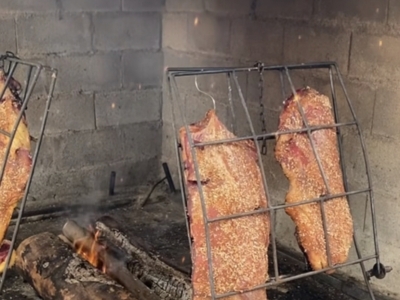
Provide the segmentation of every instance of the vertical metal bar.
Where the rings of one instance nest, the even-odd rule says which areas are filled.
[[[110,173],[109,190],[109,196],[113,196],[115,193],[115,187],[116,177],[116,173],[117,172],[113,171]]]
[[[287,98],[286,97],[286,90],[285,86],[284,75],[283,76],[284,71],[283,70],[279,72],[280,76],[281,86],[281,90],[283,99]]]
[[[168,183],[169,188],[171,193],[175,193],[176,190],[175,187],[169,168],[168,164],[164,162],[162,165],[165,175],[165,177]]]
[[[232,121],[231,125],[232,131],[235,135],[237,134],[236,127],[236,118],[233,104],[232,95],[231,78],[231,74],[229,73],[227,73],[228,91],[228,99],[231,110],[232,117]]]
[[[28,88],[30,85],[31,76],[32,72],[33,66],[28,66],[28,72],[26,80],[26,86],[27,88],[25,90],[24,95],[22,99],[24,100],[22,101],[26,101],[27,97]]]
[[[340,128],[337,128],[338,135],[337,137],[339,149],[340,157],[340,161],[344,183],[345,192],[348,192],[348,185],[347,178],[345,161],[343,153],[343,149],[341,137],[341,132]],[[338,114],[339,116],[337,101],[335,88],[334,84],[332,70],[332,66],[329,70],[330,82],[331,91],[334,110],[334,115],[336,124],[338,121]],[[368,279],[366,270],[365,265],[361,260],[360,265],[367,288],[370,295],[371,300],[376,300],[373,293],[372,288]],[[353,241],[358,259],[362,259],[363,257],[361,253],[360,248],[358,244],[357,237],[355,230],[353,230]],[[347,195],[346,197],[349,204],[349,201]],[[354,120],[357,124],[357,120]]]
[[[46,124],[48,116],[50,104],[53,96],[53,93],[57,76],[57,72],[55,70],[52,75],[52,79],[49,93],[47,98],[45,110],[40,131],[40,135],[38,140],[36,146],[35,152],[32,161],[32,165],[28,181],[25,190],[24,196],[22,200],[18,214],[18,216],[13,234],[10,247],[10,250],[7,256],[3,273],[1,278],[0,285],[0,292],[2,290],[13,250],[18,233],[22,217],[33,177],[33,175],[37,161],[37,159],[41,145]],[[41,70],[41,67],[38,67],[33,79],[33,83],[29,88],[27,94],[27,98],[28,100],[36,83],[39,74]],[[28,101],[24,101],[20,111],[23,112],[27,105]],[[13,132],[13,138],[15,135],[16,129]],[[17,127],[20,121],[18,120]]]
[[[17,63],[15,62],[13,62],[9,64],[11,64],[10,71],[7,75],[7,77],[5,83],[5,87],[0,93],[0,99],[2,99],[9,84],[10,80],[11,80],[15,70],[17,66]]]
[[[186,116],[179,105],[181,115],[184,125],[190,148],[194,166],[197,184],[199,191],[200,199],[202,210],[203,219],[205,231],[206,241],[207,255],[209,271],[209,277],[210,287],[212,299],[215,299],[215,291],[212,261],[211,248],[210,238],[209,225],[203,189],[202,190],[201,178],[199,170],[199,166],[197,160],[196,150],[194,146],[194,142],[191,135],[187,120],[186,121]],[[175,83],[174,88],[179,99],[179,92],[177,87]]]
[[[375,252],[377,256],[376,261],[378,270],[378,274],[380,271],[380,261],[379,246],[377,241],[378,237],[376,219],[376,215],[374,201],[374,196],[372,188],[371,172],[369,164],[368,156],[364,139],[362,133],[361,127],[358,121],[357,121],[355,112],[353,107],[351,103],[340,72],[337,65],[335,63],[335,69],[342,88],[346,98],[348,104],[356,124],[359,136],[364,157],[364,160],[366,168],[366,173],[368,181],[368,185],[370,197],[370,205],[372,221],[374,240]]]
[[[216,295],[214,281],[214,274],[213,270],[211,250],[210,233],[209,224],[204,196],[204,193],[202,188],[200,172],[199,167],[197,160],[196,150],[194,146],[194,142],[192,138],[186,117],[180,105],[179,107],[182,119],[183,120],[186,133],[191,150],[197,183],[197,186],[199,190],[199,193],[202,210],[203,219],[205,231],[207,256],[208,261],[209,273],[209,278],[211,294],[212,299],[216,299],[215,297]],[[178,98],[180,98],[178,89],[175,83],[173,88],[176,90]]]
[[[271,208],[270,215],[270,230],[272,242],[273,254],[274,270],[275,280],[279,282],[279,277],[278,262],[276,244],[275,221],[276,212],[272,204],[271,206],[272,199],[270,195],[267,183],[260,147],[256,138],[256,134],[254,128],[246,103],[236,76],[235,72],[233,70],[233,78],[244,110],[246,114],[247,119],[249,123],[253,141],[255,145],[257,152],[258,161],[263,182],[264,190],[265,194],[267,198],[267,207]]]
[[[312,137],[310,128],[306,117],[303,109],[299,101],[296,101],[296,91],[293,84],[287,67],[285,67],[286,75],[293,93],[293,97],[297,104],[298,109],[302,118],[304,124],[307,129],[307,134],[315,157],[322,177],[327,190],[327,194],[331,194],[326,176],[321,163],[320,158],[318,154]],[[332,267],[330,246],[329,243],[327,225],[324,203],[321,199],[320,205],[323,224],[324,236],[326,241],[327,259],[329,267]]]
[[[20,110],[19,114],[15,123],[12,130],[9,142],[6,149],[4,157],[4,161],[1,168],[0,175],[0,182],[1,184],[4,175],[6,166],[11,148],[12,143],[13,143],[16,132],[21,120],[27,105],[26,103],[23,103]],[[10,73],[7,78],[6,82],[11,80],[11,79],[16,67],[16,63],[13,63],[11,69]],[[38,68],[34,76],[34,80],[36,83],[39,74],[40,72],[40,68]],[[29,98],[31,93],[34,87],[34,85],[29,86],[28,97]],[[4,95],[5,90],[4,88],[3,95]],[[0,96],[1,100],[3,96]]]
[[[187,215],[188,211],[186,201],[185,189],[183,172],[181,164],[181,159],[179,151],[178,138],[177,133],[176,122],[176,118],[174,104],[174,99],[173,92],[171,86],[171,79],[169,74],[167,78],[168,85],[169,98],[171,102],[171,111],[173,120],[172,124],[172,128],[174,136],[175,151],[177,162],[179,180],[181,191],[182,202],[184,210],[185,216],[185,220],[187,231],[189,247],[190,253],[192,253],[192,243],[191,239],[190,228]]]

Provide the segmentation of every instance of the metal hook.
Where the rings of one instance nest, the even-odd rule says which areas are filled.
[[[216,110],[216,102],[214,98],[209,94],[199,89],[197,81],[197,76],[195,76],[195,85],[197,90],[201,93],[205,94],[206,96],[210,97],[213,102],[213,109]]]

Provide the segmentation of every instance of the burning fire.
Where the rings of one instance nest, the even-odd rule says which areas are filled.
[[[80,256],[91,264],[91,265],[100,270],[104,273],[106,273],[106,267],[102,260],[100,256],[100,252],[104,247],[98,243],[100,232],[95,230],[95,233],[89,232],[87,236],[74,242],[74,246],[76,251]]]

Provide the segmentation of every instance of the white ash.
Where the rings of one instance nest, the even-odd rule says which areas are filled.
[[[84,261],[74,252],[73,258],[69,263],[65,271],[65,281],[68,283],[75,284],[85,282],[97,282],[108,285],[117,287],[121,288],[123,287],[113,280],[107,278],[107,276],[97,269],[93,267],[88,263]]]

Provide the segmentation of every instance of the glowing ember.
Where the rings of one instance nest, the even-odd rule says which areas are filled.
[[[90,234],[89,236],[76,241],[74,244],[77,253],[94,267],[99,269],[104,273],[106,273],[106,268],[99,256],[99,251],[101,246],[97,242],[99,238],[100,232],[96,231],[94,235]]]

